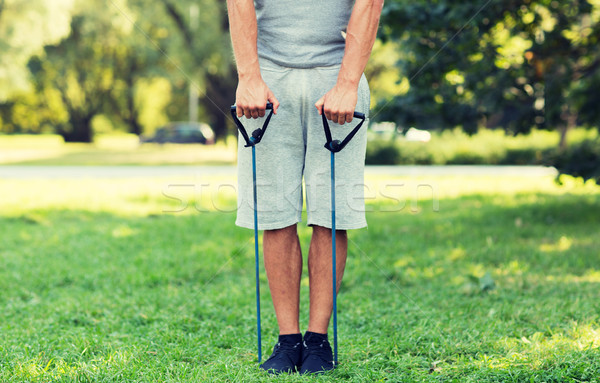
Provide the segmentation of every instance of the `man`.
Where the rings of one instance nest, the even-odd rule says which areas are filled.
[[[272,373],[299,371],[303,373],[318,373],[335,368],[327,334],[333,303],[331,284],[331,228],[329,151],[324,148],[325,140],[320,114],[324,112],[328,120],[343,125],[352,121],[355,110],[368,114],[370,100],[368,85],[363,73],[376,36],[383,0],[227,0],[229,22],[239,81],[236,94],[237,116],[252,119],[246,122],[249,133],[261,125],[261,120],[252,120],[264,116],[267,102],[272,102],[275,115],[261,142],[256,148],[257,168],[259,229],[264,230],[263,241],[264,262],[279,328],[279,339],[271,357],[260,367]],[[366,145],[366,129],[362,129],[344,149],[336,155],[336,222],[338,289],[341,281],[346,261],[347,247],[346,230],[365,227],[363,188],[364,161]],[[302,338],[299,323],[299,296],[303,257],[295,225],[302,220],[302,177],[306,184],[307,220],[313,231],[308,255],[310,310],[308,329]],[[252,185],[250,155],[240,137],[238,157],[238,213],[236,225],[253,228]],[[344,137],[349,131],[342,126],[332,126],[333,137]]]

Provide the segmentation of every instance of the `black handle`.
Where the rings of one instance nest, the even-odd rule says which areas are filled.
[[[353,116],[362,120],[342,141],[332,139],[330,128],[327,119],[323,110],[322,111],[322,117],[323,125],[327,141],[325,145],[325,148],[334,153],[341,151],[351,140],[356,134],[359,130],[363,124],[366,118],[365,114],[360,112],[354,112]]]
[[[250,147],[258,144],[261,140],[266,130],[272,116],[273,112],[273,103],[266,103],[266,109],[271,111],[267,116],[263,124],[262,128],[254,130],[251,136],[249,136],[246,130],[241,122],[237,116],[237,110],[236,105],[231,105],[230,112],[238,129],[242,135],[246,143],[245,147]]]
[[[266,104],[266,108],[264,109],[271,110],[273,109],[273,104],[269,102],[269,103]],[[234,112],[238,109],[237,108],[236,105],[232,105],[231,107],[231,111]]]

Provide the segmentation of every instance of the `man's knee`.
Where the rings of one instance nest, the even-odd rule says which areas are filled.
[[[331,237],[331,232],[333,231],[329,228],[321,226],[315,225],[312,226],[313,230],[313,234],[321,236],[326,236]],[[336,230],[336,236],[341,236],[345,237],[347,232],[345,231],[347,230]]]
[[[282,228],[274,229],[264,230],[264,235],[269,236],[286,235],[295,234],[297,230],[297,224],[295,224]]]

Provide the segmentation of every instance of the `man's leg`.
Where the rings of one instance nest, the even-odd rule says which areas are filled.
[[[295,224],[282,229],[264,231],[263,240],[264,262],[273,303],[279,327],[279,335],[300,333],[299,322],[299,314],[300,284],[302,269],[302,255]]]
[[[327,333],[329,321],[332,314],[333,302],[332,284],[331,237],[331,229],[320,226],[313,226],[313,232],[309,250],[308,266],[309,270],[310,296],[310,313],[308,331],[323,334]],[[336,272],[337,290],[340,287],[346,262],[347,250],[347,235],[345,230],[336,230],[336,254],[337,268]]]

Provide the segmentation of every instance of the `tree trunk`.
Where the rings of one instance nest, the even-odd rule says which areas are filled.
[[[60,131],[60,133],[64,139],[65,142],[81,142],[88,143],[92,142],[92,132],[91,121],[94,116],[90,114],[82,116],[76,114],[76,112],[70,111],[70,130],[64,130]]]
[[[227,132],[227,124],[226,115],[222,113],[222,110],[221,113],[214,113],[212,117],[213,117],[213,124],[212,126],[215,132],[215,136],[220,139],[225,137]]]
[[[135,104],[135,74],[137,73],[138,67],[135,57],[131,57],[125,78],[127,86],[127,115],[126,122],[129,126],[130,132],[139,136],[142,132],[142,127],[138,120],[139,114]]]
[[[140,135],[142,134],[142,128],[141,124],[138,123],[137,118],[134,118],[129,121],[130,131],[130,133],[132,133],[139,136]]]
[[[142,134],[142,127],[138,120],[138,111],[135,105],[135,94],[133,82],[127,81],[128,87],[127,96],[127,111],[125,121],[128,124],[130,133],[138,135]]]
[[[563,152],[567,149],[568,145],[568,133],[576,127],[577,121],[577,113],[565,112],[565,115],[561,116],[564,122],[559,128],[560,137],[559,144],[559,152]]]
[[[206,94],[201,99],[202,104],[210,116],[212,125],[217,139],[225,138],[228,132],[229,106],[235,102],[235,83],[233,79],[237,77],[231,68],[232,75],[228,76],[221,76],[207,75],[205,79],[206,87]]]

